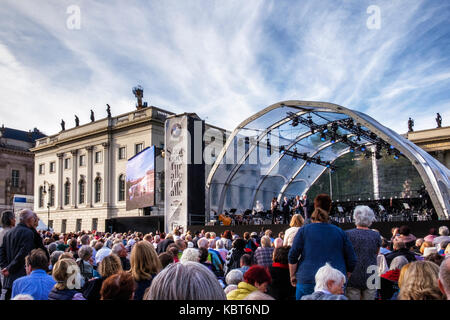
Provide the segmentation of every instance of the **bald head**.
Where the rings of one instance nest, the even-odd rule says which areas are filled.
[[[441,263],[439,273],[439,287],[442,292],[443,293],[447,296],[447,300],[450,300],[450,259],[448,255],[447,258]]]

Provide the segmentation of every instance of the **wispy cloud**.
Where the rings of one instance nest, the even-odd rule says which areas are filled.
[[[450,3],[434,1],[259,1],[74,1],[21,1],[5,0],[0,9],[0,117],[6,126],[28,129],[36,126],[50,135],[59,131],[59,121],[63,117],[70,128],[75,113],[84,122],[88,121],[90,108],[97,112],[97,117],[105,116],[105,104],[110,103],[114,115],[133,110],[134,102],[130,87],[140,83],[144,88],[144,98],[151,104],[177,112],[196,112],[210,123],[230,129],[258,110],[281,100],[316,100],[332,102],[367,113],[378,121],[400,133],[405,132],[408,116],[415,118],[416,130],[434,127],[434,114],[439,111],[443,117],[443,125],[450,125],[450,56]],[[68,5],[78,5],[81,10],[81,30],[69,30],[66,26]],[[369,30],[365,24],[369,16],[366,11],[368,5],[378,5],[381,11],[381,29]]]

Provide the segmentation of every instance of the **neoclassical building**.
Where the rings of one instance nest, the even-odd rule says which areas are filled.
[[[450,126],[442,127],[424,130],[409,132],[406,135],[408,139],[429,153],[448,168],[450,169]]]
[[[164,124],[166,117],[173,113],[152,106],[148,107],[139,101],[138,110],[112,117],[109,112],[108,117],[95,121],[92,117],[90,123],[79,125],[69,129],[62,127],[59,133],[37,140],[36,147],[31,150],[35,155],[35,210],[41,219],[57,232],[64,232],[86,230],[94,230],[105,231],[105,220],[111,218],[143,215],[142,209],[126,211],[126,170],[127,160],[142,150],[153,145],[159,148],[164,148]],[[163,187],[155,188],[155,206],[151,214],[163,215]],[[157,168],[155,178],[157,187],[160,183],[162,168]]]
[[[28,150],[35,146],[35,140],[46,136],[36,128],[27,132],[20,130],[8,128],[3,125],[0,129],[0,212],[7,209],[13,209],[13,198],[15,194],[26,195],[34,195],[33,187],[34,179],[34,154]]]

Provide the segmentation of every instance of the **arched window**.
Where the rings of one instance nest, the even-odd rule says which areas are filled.
[[[55,186],[53,185],[52,184],[49,188],[49,203],[48,203],[50,207],[56,206],[55,205]]]
[[[41,186],[39,188],[39,208],[45,207],[44,206],[44,188],[45,187]]]
[[[123,174],[119,176],[118,185],[118,192],[119,190],[118,199],[120,201],[124,201],[125,199],[125,177]]]
[[[79,183],[79,204],[84,204],[85,202],[85,182],[84,180],[80,180]]]
[[[70,183],[71,182],[67,181],[64,186],[64,205],[69,205],[70,203]]]
[[[95,180],[95,203],[97,203],[101,201],[101,178],[99,177],[98,176]]]

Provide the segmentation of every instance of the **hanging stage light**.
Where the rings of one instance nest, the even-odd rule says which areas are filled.
[[[324,132],[322,132],[320,137],[321,141],[326,141],[326,136]]]
[[[292,124],[290,124],[294,127],[298,126],[299,122],[299,121],[298,117],[296,117],[292,120]]]
[[[366,149],[366,148],[363,144],[360,148],[360,149],[363,153]]]
[[[279,153],[283,153],[285,150],[285,145],[284,147],[283,145],[279,147]]]
[[[350,150],[351,153],[354,153],[355,151],[354,147],[351,147]]]

